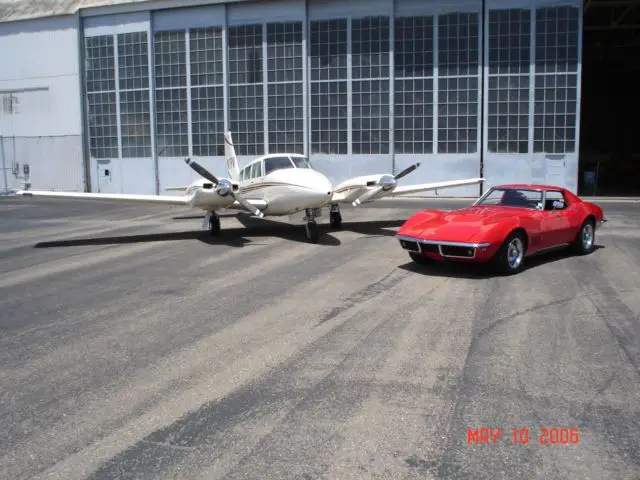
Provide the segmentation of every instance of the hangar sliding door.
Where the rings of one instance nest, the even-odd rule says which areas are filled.
[[[90,160],[91,191],[105,193],[126,193],[155,194],[157,190],[153,135],[152,94],[150,75],[151,51],[149,36],[149,12],[136,13],[85,18],[84,23],[85,101]]]
[[[515,0],[487,0],[485,36],[484,109],[484,176],[487,180],[484,189],[496,184],[517,182],[550,184],[564,187],[577,192],[580,85],[581,31],[582,8],[579,3],[560,0],[535,2]]]
[[[405,179],[406,183],[422,183],[478,177],[480,173],[480,158],[482,7],[480,1],[455,0],[439,2],[428,2],[412,0],[395,0],[394,82],[393,141],[396,173],[419,160],[422,166]],[[479,185],[444,190],[439,194],[445,196],[478,196]],[[433,196],[435,192],[425,192],[421,196]]]

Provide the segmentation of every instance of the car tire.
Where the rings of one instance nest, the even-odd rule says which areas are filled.
[[[573,252],[579,255],[585,255],[590,253],[594,250],[595,242],[595,223],[590,219],[586,219],[583,223],[572,245]]]
[[[409,255],[413,262],[417,264],[424,265],[431,264],[433,260],[421,254],[413,253],[409,253]]]
[[[515,274],[521,271],[523,267],[526,250],[526,242],[523,234],[519,232],[512,232],[506,239],[494,257],[492,262],[494,269],[499,273],[505,275],[510,275]]]

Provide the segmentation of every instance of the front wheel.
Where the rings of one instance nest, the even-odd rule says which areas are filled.
[[[590,253],[593,251],[595,243],[595,229],[593,221],[589,220],[585,220],[580,229],[577,236],[572,245],[572,250],[579,255],[585,255]]]
[[[311,243],[317,243],[319,239],[319,234],[317,225],[315,221],[309,221],[305,226],[305,231],[307,240]]]
[[[507,275],[518,273],[523,267],[525,251],[525,240],[523,235],[518,232],[512,232],[507,238],[496,254],[493,260],[493,266],[501,273]]]

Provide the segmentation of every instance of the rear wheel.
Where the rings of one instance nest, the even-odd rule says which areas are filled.
[[[500,273],[507,275],[518,273],[522,269],[524,261],[524,257],[526,249],[526,242],[523,234],[519,232],[512,232],[507,238],[496,254],[493,260],[493,267]]]
[[[582,225],[575,240],[572,245],[572,250],[579,255],[585,255],[590,253],[593,251],[595,243],[595,230],[594,223],[591,219],[587,219]]]

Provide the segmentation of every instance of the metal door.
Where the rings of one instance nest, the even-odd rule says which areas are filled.
[[[565,175],[565,168],[566,164],[565,159],[565,155],[561,154],[556,155],[545,155],[546,184],[552,186],[561,187],[565,187],[566,178]]]
[[[99,193],[120,193],[117,189],[118,182],[116,178],[114,182],[114,162],[110,159],[101,159],[97,161],[98,189]]]

